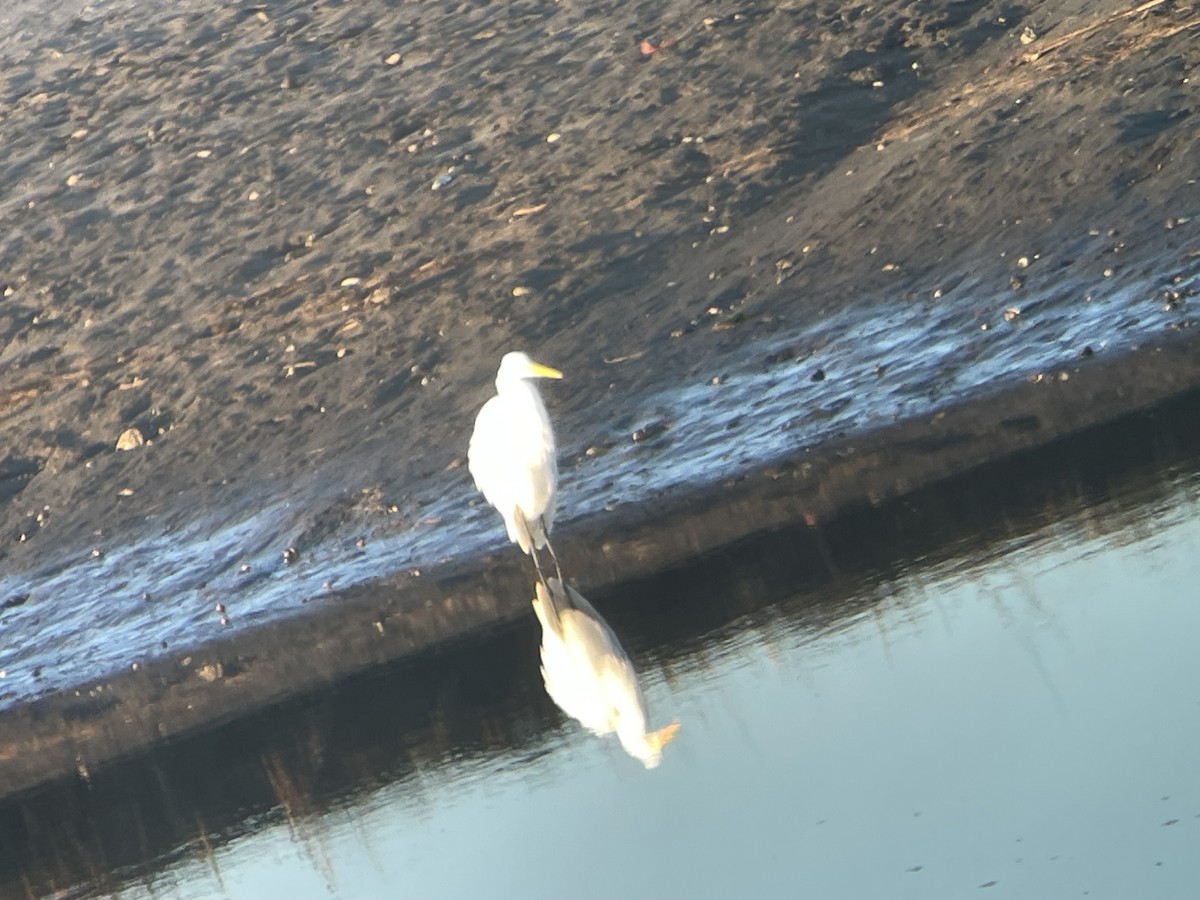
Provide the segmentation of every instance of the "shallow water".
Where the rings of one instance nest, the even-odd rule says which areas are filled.
[[[699,373],[694,384],[675,386],[641,401],[630,421],[667,420],[670,432],[646,446],[614,432],[614,449],[595,458],[564,458],[560,502],[564,520],[585,517],[615,502],[636,502],[683,483],[692,488],[839,434],[849,434],[912,415],[927,414],[988,384],[1072,366],[1083,347],[1110,354],[1161,334],[1180,315],[1155,300],[1164,279],[1152,278],[1131,289],[1082,296],[1065,305],[1060,295],[1068,286],[1051,281],[1041,295],[1029,295],[1026,312],[1012,325],[1004,321],[1002,303],[900,303],[890,310],[850,310],[779,336],[769,346],[753,345],[721,371]],[[130,665],[283,616],[293,615],[330,592],[406,570],[426,568],[455,557],[468,557],[503,544],[494,513],[485,507],[462,470],[435,477],[416,510],[405,510],[409,525],[373,534],[365,551],[355,545],[356,532],[321,526],[313,512],[282,499],[244,510],[198,511],[191,521],[146,541],[107,547],[98,558],[85,549],[31,572],[6,572],[0,579],[0,598],[30,597],[32,602],[0,611],[5,640],[0,650],[0,708],[107,675]],[[315,530],[319,532],[295,567],[283,564],[279,549]],[[1196,266],[1173,277],[1181,292],[1200,290],[1200,272]],[[764,368],[763,357],[787,347],[786,360]],[[974,286],[964,282],[955,291],[968,296]],[[816,369],[828,374],[827,380],[812,381]],[[230,610],[224,625],[217,602]]]
[[[1108,479],[1088,472],[1051,472],[1029,498],[985,505],[972,521],[950,514],[955,501],[974,508],[990,489],[960,479],[955,495],[926,492],[816,538],[822,571],[810,571],[813,538],[785,533],[596,600],[636,657],[655,725],[678,716],[684,729],[653,772],[558,715],[541,690],[532,620],[236,725],[3,809],[3,883],[81,885],[81,893],[186,897],[553,896],[672,895],[959,896],[982,888],[990,896],[1183,897],[1200,881],[1200,784],[1194,763],[1200,744],[1200,664],[1193,648],[1200,624],[1200,479],[1190,462]],[[38,853],[12,839],[19,819]]]

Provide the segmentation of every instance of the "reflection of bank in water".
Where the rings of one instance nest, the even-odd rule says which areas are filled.
[[[661,762],[661,749],[675,737],[680,724],[673,723],[653,731],[647,731],[648,714],[645,699],[631,661],[613,630],[595,608],[573,588],[553,578],[537,585],[533,608],[542,627],[541,672],[547,692],[562,710],[598,736],[615,733],[626,751],[650,769]]]

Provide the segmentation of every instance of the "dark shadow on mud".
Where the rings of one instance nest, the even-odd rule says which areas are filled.
[[[268,823],[285,821],[302,831],[305,818],[349,804],[388,783],[410,782],[416,804],[421,800],[418,773],[502,754],[526,761],[548,751],[548,737],[563,721],[541,686],[537,663],[538,628],[532,616],[333,685],[95,771],[85,770],[8,799],[0,806],[0,895],[111,891],[161,870],[175,860],[211,856],[213,848]],[[971,565],[1005,553],[1011,542],[1064,518],[1082,519],[1095,535],[1126,529],[1200,469],[1200,394],[1193,393],[1158,408],[980,468],[879,506],[859,505],[818,526],[798,525],[755,536],[661,573],[594,592],[596,604],[625,639],[635,659],[660,661],[669,667],[702,657],[732,634],[756,626],[819,634],[887,599],[891,582],[941,564]]]

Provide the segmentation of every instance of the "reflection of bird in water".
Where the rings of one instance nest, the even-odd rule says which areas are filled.
[[[542,627],[541,670],[547,692],[561,709],[598,736],[616,732],[625,751],[651,769],[660,763],[662,748],[674,738],[679,727],[677,722],[647,733],[647,708],[633,665],[612,629],[584,597],[557,578],[537,584],[533,607]]]
[[[496,379],[497,395],[488,400],[478,413],[468,451],[468,466],[478,488],[489,502],[503,516],[509,539],[533,557],[537,567],[536,550],[547,546],[558,564],[548,537],[555,515],[557,471],[555,440],[547,412],[533,379],[563,377],[559,371],[532,361],[524,352],[510,352],[503,357]]]

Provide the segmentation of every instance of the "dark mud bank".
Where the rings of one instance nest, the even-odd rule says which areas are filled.
[[[1008,390],[977,395],[931,416],[912,419],[791,455],[699,490],[677,489],[651,501],[580,521],[557,537],[565,564],[584,589],[602,596],[629,582],[672,570],[729,545],[798,526],[819,543],[823,525],[938,483],[973,476],[1018,480],[1047,453],[1102,461],[1109,452],[1126,454],[1165,441],[1178,447],[1200,448],[1200,336],[1179,337],[1104,360],[1087,360],[1030,379]],[[357,586],[302,614],[241,632],[6,711],[0,718],[0,795],[11,795],[74,773],[86,779],[98,767],[182,735],[208,729],[387,662],[490,629],[527,613],[533,572],[515,550],[493,558],[466,560],[447,570],[400,575]]]

